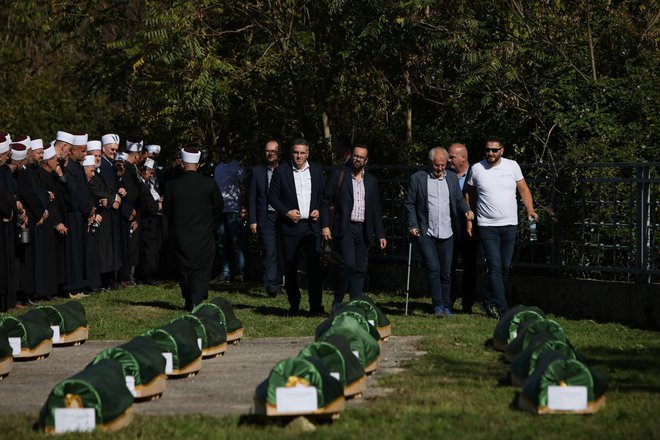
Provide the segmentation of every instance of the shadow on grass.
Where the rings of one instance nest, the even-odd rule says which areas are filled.
[[[268,306],[258,306],[253,308],[254,313],[261,315],[277,316],[284,317],[288,317],[288,308],[283,308]]]
[[[162,301],[137,301],[121,300],[116,301],[122,303],[133,306],[141,306],[159,308],[167,310],[171,310],[178,311],[185,310],[185,306]]]
[[[385,315],[391,315],[400,316],[405,315],[405,297],[400,300],[380,302],[376,300],[376,305],[382,310]],[[421,301],[421,299],[411,299],[408,303],[408,315],[412,315],[417,313],[426,314],[433,314],[433,307],[431,303]]]
[[[643,348],[615,349],[601,346],[597,347],[588,347],[578,351],[587,358],[589,366],[608,375],[610,386],[622,392],[645,392],[660,393],[660,377],[657,373],[660,369],[660,348],[656,347]]]

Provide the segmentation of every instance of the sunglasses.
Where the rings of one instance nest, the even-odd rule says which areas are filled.
[[[498,152],[501,148],[501,147],[499,148],[486,148],[485,151],[486,153],[491,152],[489,153],[494,153]]]

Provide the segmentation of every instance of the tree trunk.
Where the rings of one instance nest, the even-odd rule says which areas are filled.
[[[406,112],[406,136],[407,143],[410,147],[413,141],[412,132],[412,91],[410,81],[410,73],[408,69],[404,73],[406,95],[407,99]]]

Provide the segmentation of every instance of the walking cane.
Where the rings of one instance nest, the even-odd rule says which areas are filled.
[[[409,242],[408,256],[407,271],[406,293],[405,314],[407,317],[408,313],[409,294],[410,288],[410,283],[411,265],[412,243],[413,242]]]

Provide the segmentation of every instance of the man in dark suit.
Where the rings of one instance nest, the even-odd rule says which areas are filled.
[[[414,173],[410,178],[407,196],[404,202],[406,213],[409,236],[418,242],[426,268],[428,287],[432,298],[435,316],[439,318],[452,315],[450,294],[451,282],[451,271],[454,237],[461,228],[460,215],[470,219],[474,216],[465,202],[455,173],[445,170],[448,159],[448,152],[440,146],[429,150],[430,168]]]
[[[333,312],[341,303],[347,291],[351,300],[362,294],[367,274],[367,258],[369,244],[374,237],[378,239],[380,249],[385,249],[386,243],[377,179],[366,172],[365,167],[368,161],[368,148],[362,144],[354,147],[347,163],[334,172],[327,182],[322,203],[322,236],[324,240],[337,239],[340,258],[332,307]],[[330,207],[334,207],[334,218],[330,219]]]
[[[281,286],[282,278],[281,268],[278,262],[278,243],[276,229],[277,212],[268,202],[267,197],[273,173],[279,164],[280,152],[280,144],[275,140],[271,140],[266,143],[264,153],[265,159],[263,163],[253,167],[252,172],[249,193],[248,220],[251,233],[261,235],[263,250],[263,282],[267,295],[275,298]]]
[[[455,237],[452,272],[451,302],[454,303],[458,297],[462,297],[462,313],[472,313],[476,290],[477,270],[477,259],[479,247],[479,241],[476,232],[476,221],[473,220],[473,236],[468,235],[465,217],[460,216],[461,227]],[[453,143],[448,149],[449,156],[448,163],[450,169],[456,173],[463,196],[467,190],[465,183],[471,176],[471,165],[468,160],[468,151],[466,145],[459,143]],[[455,277],[459,254],[462,268],[461,289],[458,288],[457,277]],[[474,212],[476,208],[476,199],[474,205],[469,207]]]
[[[268,201],[278,213],[278,231],[281,237],[283,248],[283,261],[285,269],[285,287],[290,307],[289,314],[295,316],[300,314],[300,294],[297,273],[299,255],[301,250],[305,255],[307,266],[307,274],[310,315],[323,315],[320,263],[320,229],[319,224],[320,206],[324,185],[324,179],[321,168],[316,164],[308,162],[309,144],[305,139],[295,139],[292,148],[292,161],[281,164],[274,171],[268,195]]]
[[[215,228],[215,219],[223,210],[223,200],[213,179],[197,173],[201,153],[193,148],[186,148],[181,151],[181,155],[184,171],[182,175],[168,184],[163,204],[163,210],[168,219],[177,255],[181,289],[187,309],[191,310],[208,296],[208,291],[215,254],[215,243],[213,239]]]

